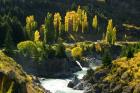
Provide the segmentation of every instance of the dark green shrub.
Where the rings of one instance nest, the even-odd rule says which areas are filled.
[[[63,58],[67,57],[66,56],[65,50],[65,46],[61,43],[57,45],[56,48],[56,57]]]
[[[111,54],[110,56],[109,52],[104,52],[103,56],[102,57],[102,64],[105,66],[111,65],[112,61]]]
[[[122,51],[121,56],[126,56],[127,58],[131,58],[135,55],[133,54],[136,53],[140,51],[140,43],[138,43],[136,44],[126,45],[122,47]]]

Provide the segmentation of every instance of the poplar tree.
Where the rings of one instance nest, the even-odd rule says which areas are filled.
[[[116,27],[113,27],[112,19],[111,18],[108,22],[108,24],[106,34],[105,41],[110,44],[115,44],[116,38],[116,31],[117,33]]]
[[[34,40],[35,42],[39,41],[40,37],[40,35],[37,29],[34,34]]]
[[[56,35],[55,34],[56,40],[57,40],[61,32],[61,25],[62,25],[61,21],[62,19],[59,13],[55,13],[54,15],[54,19],[53,22]]]
[[[98,21],[97,16],[96,14],[93,19],[92,25],[93,27],[93,29],[97,29],[98,25]]]
[[[33,14],[32,16],[27,16],[26,21],[26,28],[27,38],[31,40],[35,39],[34,38],[34,31],[35,31],[37,27],[37,23],[34,19],[34,18]]]

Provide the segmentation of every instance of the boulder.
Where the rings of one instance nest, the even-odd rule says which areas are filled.
[[[140,93],[140,84],[139,84],[135,86],[133,93]]]
[[[121,93],[122,91],[122,85],[120,84],[118,85],[112,90],[113,92],[114,93]]]
[[[132,87],[128,86],[124,86],[123,89],[122,93],[133,93],[133,87],[131,86]]]
[[[78,90],[83,90],[84,88],[84,82],[82,82],[78,83],[75,87],[74,85],[73,89]]]
[[[78,76],[74,76],[74,79],[73,77],[72,81],[69,82],[67,86],[71,88],[73,88],[75,86],[79,83],[80,83],[80,80],[76,77]]]

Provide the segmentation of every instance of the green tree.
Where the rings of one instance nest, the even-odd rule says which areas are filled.
[[[57,38],[55,37],[56,34],[55,34],[54,26],[53,26],[53,17],[52,17],[52,14],[50,13],[47,14],[47,17],[45,18],[45,32],[44,32],[44,37],[46,37],[46,43],[52,44],[51,43],[54,43],[55,42],[55,38]],[[44,38],[45,39],[45,38]]]
[[[112,61],[111,54],[110,56],[109,51],[105,51],[102,57],[102,63],[104,66],[108,66],[111,65]]]
[[[5,45],[5,51],[8,53],[12,53],[13,47],[14,49],[14,44],[13,39],[11,35],[10,31],[8,31],[5,38],[5,42],[4,47]]]

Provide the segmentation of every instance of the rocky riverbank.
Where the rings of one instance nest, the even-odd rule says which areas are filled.
[[[119,58],[116,60],[114,60],[111,66],[105,67],[102,66],[96,69],[95,71],[91,69],[87,71],[87,75],[79,82],[76,85],[72,86],[75,89],[79,89],[79,90],[83,89],[84,91],[84,93],[140,93],[140,73],[140,67],[139,69],[140,60],[139,55],[140,57],[140,53],[137,53],[133,58],[129,59],[125,58],[127,57]]]

